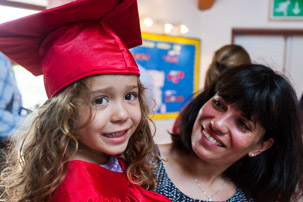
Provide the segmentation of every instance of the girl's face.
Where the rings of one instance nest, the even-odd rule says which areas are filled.
[[[198,114],[193,127],[192,136],[192,148],[196,155],[201,159],[207,162],[217,164],[224,164],[229,166],[244,156],[248,154],[252,157],[252,154],[257,155],[269,148],[273,143],[272,139],[265,141],[261,141],[261,138],[265,132],[264,128],[260,125],[258,121],[247,119],[240,110],[236,109],[232,104],[227,104],[220,95],[216,95],[203,105]]]
[[[93,116],[93,120],[85,127],[80,130],[77,134],[78,139],[85,145],[96,151],[112,155],[116,155],[124,152],[128,144],[130,138],[137,128],[141,119],[141,113],[138,95],[139,91],[137,81],[138,77],[135,75],[114,75],[110,74],[108,75],[99,75],[88,78],[86,83],[90,90],[90,104],[92,108]],[[89,117],[89,106],[86,104],[79,104],[79,113],[78,126],[86,123]]]

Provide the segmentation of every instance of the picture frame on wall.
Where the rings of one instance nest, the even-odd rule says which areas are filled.
[[[142,33],[143,44],[130,50],[134,57],[140,69],[140,79],[147,89],[147,103],[152,107],[151,118],[155,119],[176,118],[181,108],[188,102],[192,100],[192,94],[198,90],[198,86],[200,51],[200,40],[198,39],[163,35],[147,33]]]
[[[270,8],[269,15],[270,20],[303,20],[303,1],[301,0],[270,0]]]

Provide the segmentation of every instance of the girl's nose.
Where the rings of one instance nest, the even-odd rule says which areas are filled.
[[[111,121],[114,122],[122,122],[127,120],[129,116],[128,111],[126,108],[125,104],[123,103],[119,103],[114,106],[113,105],[113,109],[111,117]]]

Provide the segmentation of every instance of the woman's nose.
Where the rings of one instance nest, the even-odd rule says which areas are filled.
[[[229,116],[227,114],[223,114],[218,116],[217,116],[212,119],[210,123],[210,126],[213,130],[214,131],[219,134],[223,135],[227,133],[228,131],[229,125],[230,127]]]

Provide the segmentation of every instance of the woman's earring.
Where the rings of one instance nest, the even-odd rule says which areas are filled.
[[[255,154],[253,153],[252,152],[251,157],[255,157]]]

